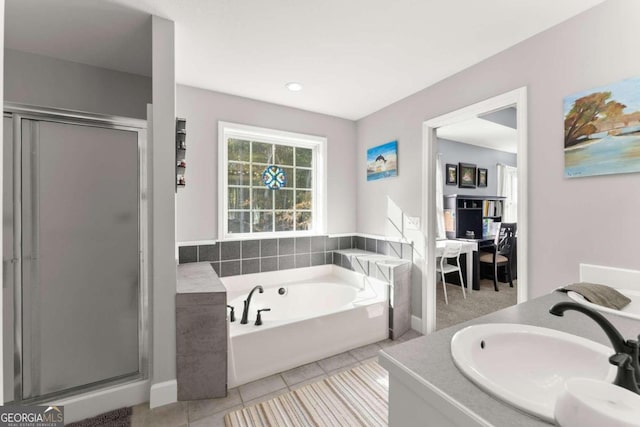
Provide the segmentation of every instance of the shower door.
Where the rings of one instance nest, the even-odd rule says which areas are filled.
[[[141,283],[139,130],[27,116],[14,116],[14,147],[19,153],[13,163],[17,191],[13,193],[14,213],[13,239],[18,240],[16,261],[20,268],[14,279],[14,401],[35,401],[71,393],[114,381],[142,376],[142,318]]]

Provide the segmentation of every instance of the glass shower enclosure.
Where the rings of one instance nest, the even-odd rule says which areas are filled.
[[[4,355],[5,401],[17,403],[41,402],[116,383],[146,377],[146,295],[143,266],[144,226],[141,213],[143,204],[145,122],[48,110],[37,110],[16,106],[5,106],[3,157],[3,228]]]

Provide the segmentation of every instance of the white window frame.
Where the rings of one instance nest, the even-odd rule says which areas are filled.
[[[297,133],[228,122],[218,121],[218,235],[221,240],[237,240],[263,238],[288,237],[324,234],[326,230],[326,195],[327,181],[326,176],[327,138],[319,136]],[[313,228],[308,230],[261,232],[239,233],[228,233],[228,142],[229,138],[235,138],[311,149],[314,151],[312,167],[312,208]]]

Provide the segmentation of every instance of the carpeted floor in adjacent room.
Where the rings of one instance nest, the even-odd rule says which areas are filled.
[[[459,286],[453,285],[447,285],[447,293],[449,304],[445,304],[443,289],[441,282],[437,282],[437,300],[436,329],[440,330],[499,310],[517,304],[517,282],[515,279],[513,289],[507,283],[498,282],[499,292],[495,292],[492,280],[484,279],[480,279],[480,291],[467,292],[467,298],[463,300],[463,295]]]

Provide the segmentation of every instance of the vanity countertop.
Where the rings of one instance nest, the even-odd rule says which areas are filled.
[[[534,325],[562,331],[587,338],[608,345],[609,341],[602,329],[592,320],[580,313],[569,311],[562,318],[549,314],[549,308],[559,301],[571,301],[564,293],[552,292],[552,293],[428,335],[397,345],[383,349],[380,354],[380,363],[394,376],[407,385],[418,394],[431,396],[436,395],[445,402],[468,414],[476,420],[482,420],[484,425],[505,426],[550,426],[547,422],[522,412],[484,392],[464,376],[455,366],[451,355],[450,344],[452,337],[457,331],[473,324],[492,323],[514,323]],[[626,338],[636,337],[640,331],[640,326],[636,328],[632,327],[617,327]],[[511,357],[505,353],[504,358]]]
[[[203,293],[207,293],[226,292],[226,288],[216,274],[210,262],[199,262],[195,263],[178,264],[177,271],[177,294]]]

